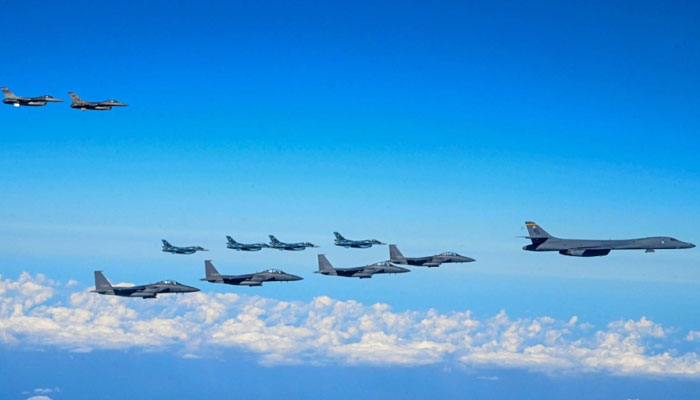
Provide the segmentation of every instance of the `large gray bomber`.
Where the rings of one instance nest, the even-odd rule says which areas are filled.
[[[586,257],[605,256],[609,254],[611,250],[644,250],[647,252],[653,252],[657,249],[684,249],[696,247],[692,244],[680,241],[671,237],[650,237],[634,239],[616,240],[598,240],[564,239],[553,237],[538,225],[534,222],[528,221],[525,224],[528,230],[529,236],[524,237],[531,240],[532,244],[523,247],[524,250],[533,251],[557,251],[562,255],[580,257]]]

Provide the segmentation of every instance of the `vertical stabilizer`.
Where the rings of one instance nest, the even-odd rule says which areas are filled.
[[[214,281],[221,281],[221,276],[218,271],[213,265],[211,261],[212,260],[205,260],[205,273],[206,277],[205,280]]]
[[[13,99],[18,97],[11,91],[6,87],[2,87],[1,89],[6,99]]]
[[[271,242],[271,243],[276,244],[280,243],[280,241],[273,235],[268,235]]]
[[[82,103],[83,101],[80,97],[73,92],[69,92],[69,95],[74,103]]]
[[[335,269],[326,257],[325,255],[319,253],[318,258],[318,271],[316,272],[326,275],[337,275],[337,271]]]
[[[340,241],[347,240],[338,232],[334,232],[334,234],[336,238],[336,240]]]
[[[396,245],[391,244],[393,245],[389,245],[390,258],[390,262],[400,264],[407,264],[407,260],[399,250]]]
[[[102,273],[101,271],[94,271],[95,285],[95,291],[100,293],[107,292],[113,292],[113,288],[110,283]]]

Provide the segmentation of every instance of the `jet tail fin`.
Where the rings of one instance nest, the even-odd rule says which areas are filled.
[[[5,98],[11,98],[9,99],[16,98],[18,97],[11,91],[6,87],[2,87],[1,89],[3,93]]]
[[[345,240],[345,238],[338,232],[334,232],[334,234],[337,240]]]
[[[321,273],[327,275],[337,275],[337,271],[335,269],[329,261],[324,254],[319,254],[318,257],[318,271],[316,272]]]
[[[109,281],[106,278],[101,271],[94,271],[95,285],[95,291],[98,292],[109,292],[113,290],[113,288]]]
[[[273,235],[268,235],[271,242],[272,243],[280,243],[280,241]]]
[[[163,239],[162,240],[163,246],[167,248],[172,247],[172,246],[167,240]]]
[[[389,245],[390,257],[390,262],[400,264],[407,264],[407,260],[399,250],[396,245],[391,244],[393,245]]]
[[[221,276],[210,260],[205,260],[205,272],[206,278],[203,280],[212,280],[216,281],[221,280]]]
[[[529,234],[529,238],[531,239],[533,244],[540,244],[548,239],[552,238],[554,237],[549,234],[542,228],[536,223],[531,221],[526,221],[525,224],[527,228]]]
[[[228,242],[229,243],[233,244],[237,243],[232,237],[227,235],[226,237]]]
[[[83,101],[78,95],[73,92],[69,92],[69,96],[70,96],[73,102],[83,102]]]

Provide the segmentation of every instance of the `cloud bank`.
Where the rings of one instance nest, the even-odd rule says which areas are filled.
[[[16,280],[0,279],[0,343],[5,346],[37,346],[56,347],[70,351],[87,352],[97,349],[142,349],[146,351],[175,351],[185,358],[206,357],[230,348],[259,355],[259,362],[266,365],[289,364],[321,365],[326,364],[359,365],[412,366],[435,364],[466,368],[494,367],[519,368],[547,373],[600,372],[618,375],[655,375],[700,379],[700,358],[696,352],[679,353],[667,346],[696,337],[694,332],[679,333],[647,319],[613,321],[603,329],[595,329],[589,324],[579,322],[575,315],[565,322],[548,317],[512,319],[503,311],[487,319],[475,319],[469,311],[448,313],[407,311],[395,312],[386,304],[365,305],[354,301],[339,301],[326,296],[315,297],[311,302],[290,302],[267,298],[234,294],[197,293],[183,296],[166,296],[153,300],[131,299],[97,295],[86,290],[70,293],[67,297],[58,295],[76,284],[61,287],[44,276],[24,273]]]

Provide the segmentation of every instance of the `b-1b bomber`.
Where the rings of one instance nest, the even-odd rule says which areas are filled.
[[[198,288],[188,286],[172,280],[166,280],[155,283],[151,283],[146,285],[130,286],[112,286],[110,282],[104,276],[101,271],[94,271],[95,285],[95,289],[91,292],[103,295],[112,295],[124,297],[139,297],[145,299],[154,299],[158,294],[173,293],[184,293],[199,292]]]
[[[523,237],[531,240],[531,244],[523,247],[524,250],[541,252],[544,251],[557,251],[560,255],[579,257],[587,257],[606,256],[613,250],[644,250],[649,253],[662,249],[684,249],[696,247],[694,244],[683,242],[671,237],[650,237],[634,239],[616,240],[593,240],[571,239],[563,239],[551,236],[535,222],[527,221],[525,224],[530,235]]]
[[[200,280],[212,283],[221,283],[233,285],[250,286],[262,286],[263,282],[282,281],[296,281],[304,279],[292,274],[290,274],[278,269],[269,269],[264,271],[240,275],[220,275],[218,271],[214,266],[210,260],[205,260],[205,277]]]

